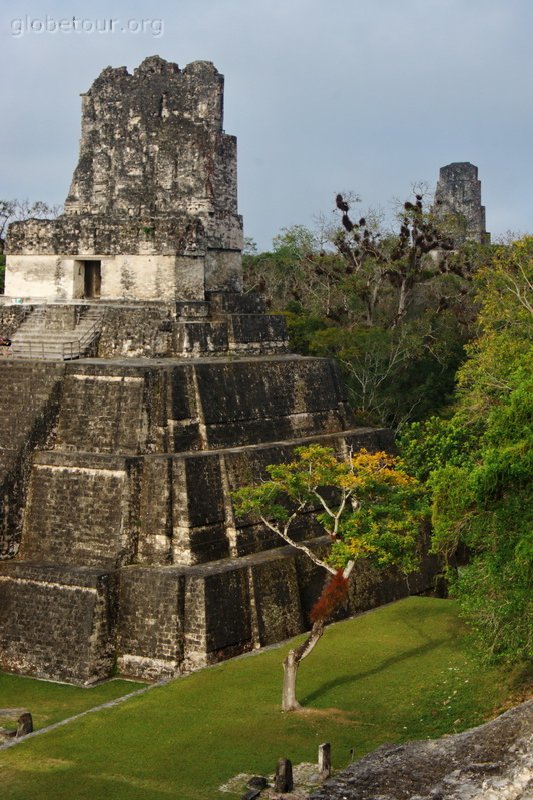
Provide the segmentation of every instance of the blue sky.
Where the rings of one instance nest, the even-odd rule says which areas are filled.
[[[332,217],[335,192],[352,190],[362,197],[362,209],[379,207],[390,215],[394,199],[407,197],[413,184],[422,180],[434,188],[440,166],[453,161],[470,161],[479,167],[488,228],[496,237],[508,231],[533,231],[533,3],[529,0],[231,0],[155,0],[151,2],[100,2],[3,0],[0,13],[0,31],[3,56],[0,197],[40,199],[59,204],[64,200],[77,159],[80,124],[80,92],[86,91],[104,67],[125,65],[131,70],[148,55],[157,54],[182,66],[196,59],[211,60],[225,76],[225,130],[238,137],[239,203],[247,234],[266,249],[280,229],[297,223],[313,226],[318,214]],[[87,30],[53,30],[54,24],[75,17]],[[90,30],[108,19],[117,19],[113,34]],[[40,23],[52,30],[39,32]]]

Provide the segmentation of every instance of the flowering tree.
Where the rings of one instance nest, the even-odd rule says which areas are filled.
[[[315,648],[332,616],[347,602],[350,576],[356,560],[364,558],[381,568],[396,566],[406,574],[415,570],[419,563],[419,542],[420,524],[425,511],[422,491],[419,482],[405,473],[396,458],[384,452],[370,453],[364,449],[339,458],[332,449],[314,444],[295,449],[295,459],[288,464],[272,465],[267,468],[269,479],[259,484],[242,488],[232,495],[238,516],[249,515],[259,519],[286,542],[305,553],[307,557],[327,573],[322,593],[311,613],[312,627],[306,641],[290,651],[285,660],[282,705],[284,712],[300,708],[296,697],[296,678],[299,664]],[[333,543],[327,558],[321,558],[306,544],[291,537],[293,524],[304,515],[313,515]]]

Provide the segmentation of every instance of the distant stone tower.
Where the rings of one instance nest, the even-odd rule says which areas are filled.
[[[80,299],[125,300],[204,300],[205,291],[240,291],[241,282],[242,219],[237,213],[236,138],[223,132],[223,77],[210,62],[196,61],[183,68],[152,55],[130,74],[125,67],[104,69],[83,97],[80,154],[62,216],[54,220],[30,220],[10,225],[7,244],[6,294],[16,297],[39,298],[62,302]]]
[[[478,178],[478,168],[469,162],[454,162],[441,168],[436,190],[433,210],[440,218],[455,217],[458,223],[454,238],[457,244],[468,240],[483,243],[490,243],[490,234],[486,232],[485,209],[481,202],[481,182]]]

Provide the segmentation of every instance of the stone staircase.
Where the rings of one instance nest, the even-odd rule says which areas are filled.
[[[30,313],[12,336],[11,354],[14,358],[31,359],[69,360],[76,359],[89,354],[99,334],[102,317],[102,311],[96,307],[83,308],[66,305],[58,306],[44,305],[36,308]]]

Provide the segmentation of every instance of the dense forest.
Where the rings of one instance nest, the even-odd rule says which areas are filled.
[[[375,214],[352,219],[349,202],[337,195],[338,222],[317,233],[299,225],[285,229],[274,239],[272,251],[259,253],[249,240],[243,258],[245,290],[264,293],[272,311],[285,314],[294,352],[336,358],[343,373],[354,413],[359,423],[391,426],[397,431],[398,446],[406,468],[424,483],[432,508],[433,550],[440,553],[451,593],[457,598],[472,628],[480,654],[487,660],[519,661],[532,655],[533,609],[533,505],[531,501],[533,382],[531,370],[533,295],[533,236],[494,245],[463,241],[460,219],[437,219],[423,207],[423,195],[417,194],[398,209],[398,231],[384,230]]]

